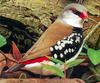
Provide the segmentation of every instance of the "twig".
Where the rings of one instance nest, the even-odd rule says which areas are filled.
[[[0,59],[0,62],[4,61],[6,59],[2,59],[1,61]]]
[[[92,22],[99,23],[97,21],[91,18],[88,19],[92,21],[94,21]]]
[[[98,22],[96,26],[95,24],[95,26],[87,36],[85,37],[84,42],[86,42],[92,35],[95,31],[100,25],[100,22]]]
[[[19,81],[21,79],[26,79],[27,77],[25,73],[21,73],[19,77]]]
[[[100,42],[100,34],[98,38],[98,39],[95,45],[95,49],[96,49],[100,48],[98,47]]]
[[[19,63],[15,60],[10,58],[0,50],[0,54],[1,52],[5,57],[6,58],[11,61],[17,63]]]
[[[84,81],[86,81],[92,78],[92,77],[96,77],[94,76],[100,77],[100,75],[98,74],[93,74],[95,75],[91,75]]]

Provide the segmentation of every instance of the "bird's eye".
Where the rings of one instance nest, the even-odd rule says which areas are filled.
[[[81,12],[80,12],[76,10],[74,13],[75,14],[79,16],[80,16]]]
[[[80,17],[81,12],[78,11],[74,8],[70,8],[70,9],[72,12]]]
[[[83,19],[88,18],[88,14],[86,12],[82,12],[82,13],[74,8],[70,8],[70,9],[74,14],[79,16],[79,17]]]
[[[71,10],[73,13],[77,11],[75,10],[77,9],[73,8],[68,9]]]

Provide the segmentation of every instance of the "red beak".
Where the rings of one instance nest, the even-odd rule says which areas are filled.
[[[85,19],[89,18],[88,17],[88,15],[86,11],[85,11],[80,14],[80,18]]]

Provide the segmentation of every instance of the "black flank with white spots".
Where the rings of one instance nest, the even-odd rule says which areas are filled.
[[[73,30],[72,34],[67,37],[65,37],[61,40],[57,42],[54,46],[50,47],[50,50],[54,58],[58,59],[62,61],[66,61],[70,59],[75,56],[78,52],[83,42],[83,33],[82,28],[74,27]]]

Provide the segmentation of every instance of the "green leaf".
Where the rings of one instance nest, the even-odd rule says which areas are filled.
[[[65,63],[60,60],[50,57],[46,56],[47,58],[56,63],[64,64]]]
[[[100,52],[100,49],[97,51]]]
[[[62,70],[55,66],[54,66],[43,64],[43,68],[47,69],[54,73],[56,75],[62,77],[64,77],[64,74]]]
[[[96,65],[100,63],[100,50],[96,50],[89,48],[87,54],[88,52],[88,56],[91,61],[94,65]]]
[[[81,51],[80,56],[84,56],[88,54],[86,53],[82,52]]]
[[[83,62],[85,59],[77,59],[68,63],[65,62],[65,63],[69,69],[70,68],[76,66]]]
[[[1,34],[0,36],[0,47],[1,47],[6,44],[6,40]]]

